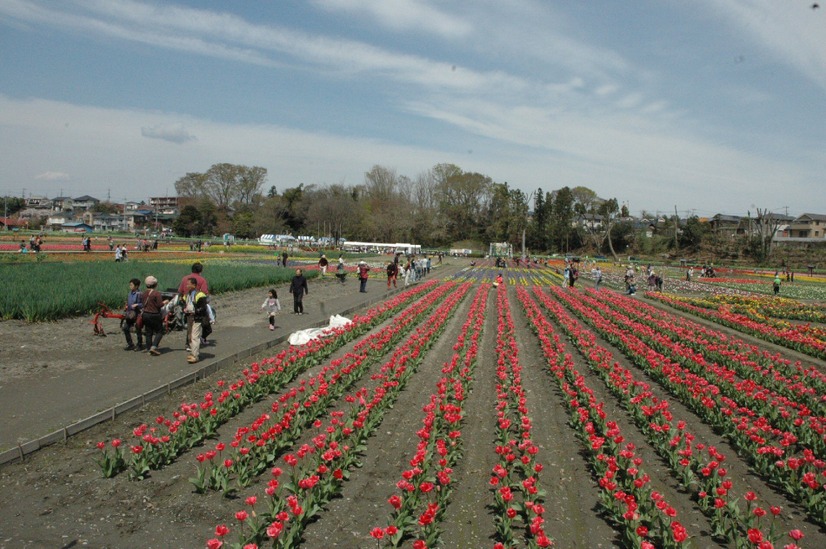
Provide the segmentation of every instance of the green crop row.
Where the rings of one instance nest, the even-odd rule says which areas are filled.
[[[101,303],[113,309],[119,309],[124,305],[129,288],[129,279],[137,278],[143,281],[147,275],[154,275],[159,280],[158,289],[177,288],[183,276],[191,272],[189,264],[132,261],[123,263],[108,262],[0,264],[0,319],[23,319],[30,322],[54,320],[67,317],[90,314],[98,310]],[[293,269],[275,267],[271,264],[256,265],[237,262],[207,262],[203,274],[208,279],[211,294],[285,283],[293,276]],[[315,276],[316,272],[306,272],[308,278]]]

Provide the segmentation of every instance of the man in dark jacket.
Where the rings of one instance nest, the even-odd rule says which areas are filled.
[[[296,269],[295,275],[292,279],[290,284],[289,291],[293,296],[294,306],[294,314],[304,314],[303,303],[303,299],[304,295],[308,294],[308,286],[306,278],[304,277],[301,269]]]

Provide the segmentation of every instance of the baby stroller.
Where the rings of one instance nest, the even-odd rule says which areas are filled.
[[[176,288],[171,288],[166,291],[161,293],[164,300],[168,300],[168,303],[163,307],[162,312],[163,317],[164,333],[169,333],[173,331],[180,331],[186,328],[186,323],[183,308],[184,307]]]

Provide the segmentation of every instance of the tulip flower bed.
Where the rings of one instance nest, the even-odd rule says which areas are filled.
[[[750,507],[757,498],[749,496],[749,508],[745,514],[741,514],[737,502],[729,498],[735,486],[722,465],[726,458],[713,446],[700,440],[687,429],[685,421],[673,422],[668,401],[656,398],[646,383],[636,380],[631,372],[615,362],[611,352],[595,343],[595,337],[575,320],[556,302],[537,291],[537,296],[552,316],[562,327],[611,391],[620,398],[639,428],[644,432],[654,448],[669,464],[674,475],[685,489],[696,493],[700,509],[710,517],[715,535],[737,545],[746,538],[773,541],[777,539],[773,522],[766,532],[760,529],[760,512],[755,515]],[[657,526],[662,546],[681,542],[674,534],[675,525],[671,524],[672,534],[670,540],[661,518],[657,525],[643,524],[645,532],[652,533],[652,526]],[[551,341],[552,332],[540,314],[536,313],[531,317],[543,342]],[[626,532],[633,546],[643,543],[634,538],[638,522],[631,522]],[[646,501],[651,497],[659,510],[664,507],[662,497],[645,494],[648,498],[641,500],[638,496],[634,501]],[[557,339],[557,351],[546,353],[552,361],[564,353],[564,348]],[[612,475],[600,485],[613,491],[617,487]],[[780,513],[779,508],[772,508],[772,516]],[[640,459],[634,463],[636,471],[641,464]],[[636,481],[635,487],[640,488],[645,484]],[[522,299],[528,308],[527,297],[523,295]],[[701,458],[704,451],[708,454],[706,459]],[[613,438],[615,444],[622,441]],[[606,440],[600,439],[600,447]],[[572,394],[575,398],[582,395]]]
[[[824,486],[815,479],[823,475],[826,464],[818,454],[823,448],[823,417],[816,416],[807,421],[787,411],[785,406],[794,408],[794,403],[758,386],[752,397],[745,387],[753,383],[735,384],[737,374],[705,359],[699,352],[686,352],[680,345],[629,317],[584,296],[579,299],[560,291],[557,296],[605,337],[631,357],[638,365],[706,421],[722,431],[736,447],[745,454],[756,471],[784,488],[790,496],[805,506],[811,519],[826,524],[826,496]],[[783,457],[795,464],[793,468],[786,467]],[[640,304],[628,305],[628,310],[638,309]],[[805,440],[815,444],[814,450],[805,444]]]
[[[806,325],[791,325],[786,322],[776,322],[766,318],[762,321],[757,321],[744,314],[739,314],[724,306],[713,309],[697,306],[688,301],[671,295],[650,293],[647,297],[657,300],[679,310],[684,311],[778,345],[784,346],[820,359],[826,359],[826,331],[819,327],[812,329]]]
[[[826,307],[822,305],[815,305],[781,297],[749,297],[716,295],[704,299],[696,298],[679,300],[710,309],[716,309],[722,306],[727,306],[734,312],[747,315],[756,320],[773,319],[798,320],[807,322],[826,323]]]
[[[150,470],[160,468],[174,461],[178,455],[215,435],[218,427],[250,405],[279,390],[303,372],[322,361],[342,345],[365,333],[408,304],[410,300],[434,286],[434,282],[410,290],[369,311],[363,316],[357,315],[349,325],[333,330],[330,336],[313,340],[305,347],[291,347],[274,357],[252,365],[241,372],[242,377],[234,382],[217,381],[215,389],[219,396],[210,390],[199,403],[184,403],[168,418],[159,415],[155,420],[156,428],[143,423],[132,431],[136,441],[130,444],[131,459],[126,457],[120,438],[114,439],[109,450],[105,440],[96,445],[104,452],[99,461],[104,476],[111,477],[129,468],[132,479],[144,479]],[[212,472],[211,477],[223,474],[221,480],[212,479],[210,485],[215,484],[227,491],[229,467]],[[207,488],[206,472],[201,468],[195,483],[200,492]],[[445,287],[427,296],[431,301],[449,288]],[[210,462],[222,448],[201,456],[208,457]],[[297,392],[304,393],[303,384]],[[159,433],[162,428],[167,432]]]
[[[0,468],[0,515],[14,518],[3,522],[3,542],[9,546],[93,546],[200,547],[228,549],[307,547],[487,547],[491,549],[584,546],[789,548],[826,546],[824,511],[826,468],[826,373],[823,363],[805,364],[718,331],[688,315],[605,290],[563,289],[550,268],[508,270],[506,283],[494,289],[490,283],[499,270],[479,266],[449,280],[432,279],[391,295],[330,335],[300,347],[285,346],[156,401],[58,445],[39,450],[24,462]]]
[[[387,527],[374,527],[370,533],[377,540],[386,539],[388,546],[395,547],[407,539],[415,539],[414,544],[432,547],[439,542],[438,518],[450,499],[453,468],[461,458],[463,444],[461,426],[465,419],[464,403],[473,381],[473,375],[477,362],[479,339],[482,331],[489,287],[483,284],[478,289],[467,320],[453,347],[454,353],[449,362],[445,362],[441,371],[443,375],[436,383],[436,392],[430,395],[429,402],[423,409],[425,414],[422,427],[416,434],[419,439],[415,454],[409,461],[411,468],[404,471],[396,485],[400,492],[389,497],[388,502],[394,509]]]
[[[269,509],[256,516],[257,520],[247,523],[248,513],[244,510],[236,512],[235,517],[241,524],[239,546],[247,547],[251,543],[259,544],[266,541],[274,547],[294,547],[301,538],[303,530],[321,511],[321,507],[333,497],[350,471],[354,467],[367,439],[381,422],[382,415],[391,405],[430,347],[442,332],[446,322],[471,286],[466,284],[448,296],[443,303],[390,358],[373,378],[377,383],[371,388],[364,386],[349,395],[344,401],[355,404],[346,410],[334,410],[327,425],[322,422],[314,424],[320,433],[312,438],[313,445],[303,445],[296,454],[286,454],[283,459],[289,469],[289,480],[279,480],[284,470],[274,467],[266,492]],[[221,547],[221,540],[214,538],[207,541],[207,547]],[[433,521],[438,510],[428,506],[429,520]],[[254,504],[258,499],[253,496],[244,500],[247,505]],[[219,525],[215,531],[225,535],[230,532]]]
[[[332,361],[307,382],[302,380],[298,387],[284,393],[273,403],[269,412],[262,415],[249,425],[238,428],[230,445],[233,449],[228,457],[220,455],[226,446],[220,442],[213,451],[198,455],[198,476],[192,481],[199,493],[209,489],[221,490],[225,495],[235,492],[228,484],[235,477],[239,488],[248,486],[252,478],[260,474],[274,462],[283,451],[294,443],[305,429],[319,418],[335,400],[362,377],[366,370],[410,331],[422,317],[434,307],[436,302],[452,289],[452,285],[446,284],[427,294],[420,300],[412,314],[398,316],[386,327],[367,336],[354,346],[354,352],[347,353],[344,358]],[[330,355],[309,349],[308,355],[318,362]]]

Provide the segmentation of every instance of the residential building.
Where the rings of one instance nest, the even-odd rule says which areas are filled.
[[[68,211],[73,209],[73,198],[66,196],[60,196],[52,199],[52,210],[57,212]]]
[[[30,195],[26,200],[26,205],[28,208],[39,209],[47,209],[52,207],[52,200],[44,196],[40,196]]]
[[[788,238],[826,239],[826,215],[822,214],[804,213],[791,222],[788,229]]]
[[[160,213],[164,213],[171,210],[177,211],[179,204],[179,197],[175,196],[165,196],[161,197],[150,197],[149,208]]]
[[[740,216],[721,214],[719,213],[710,218],[709,223],[714,233],[719,237],[726,237],[733,238],[736,236],[746,235],[748,231],[748,223],[747,219]]]
[[[79,209],[88,210],[92,208],[101,201],[91,196],[85,195],[73,199],[73,209]]]

